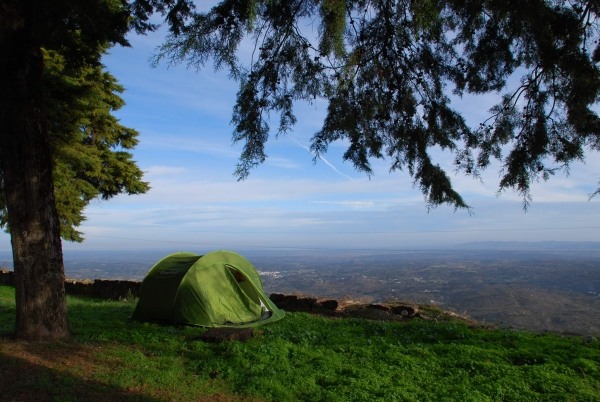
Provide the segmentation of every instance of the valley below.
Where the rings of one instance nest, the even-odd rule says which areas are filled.
[[[266,293],[280,293],[367,303],[402,302],[407,303],[432,304],[482,322],[503,327],[532,330],[596,336],[600,335],[600,252],[596,250],[564,250],[549,246],[550,250],[414,250],[410,251],[336,250],[247,250],[238,252],[250,260],[260,273]],[[172,251],[166,250],[139,251],[104,251],[65,253],[65,268],[67,277],[73,279],[117,279],[141,281],[153,264]],[[13,268],[7,256],[0,256],[0,266]]]
[[[538,331],[548,331],[592,335],[600,335],[600,261],[596,255],[541,253],[471,252],[440,252],[430,253],[414,252],[405,254],[355,256],[338,260],[331,258],[325,266],[322,257],[304,258],[302,263],[273,264],[266,260],[257,264],[263,271],[262,277],[267,291],[376,303],[391,302],[412,302],[422,304],[433,304],[479,321],[500,326]]]

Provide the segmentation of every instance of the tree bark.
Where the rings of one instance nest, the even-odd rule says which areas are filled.
[[[33,340],[59,340],[70,336],[68,323],[64,282],[64,269],[58,217],[54,197],[51,151],[45,120],[42,85],[43,57],[41,48],[36,42],[30,26],[33,22],[23,19],[11,18],[12,24],[0,28],[0,158],[1,176],[6,202],[14,262],[16,297],[16,317],[15,334],[17,338]]]

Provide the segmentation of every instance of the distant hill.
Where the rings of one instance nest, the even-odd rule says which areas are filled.
[[[482,242],[471,242],[458,244],[454,248],[458,250],[472,250],[513,251],[542,251],[546,252],[579,251],[600,252],[600,242],[558,241],[525,242],[509,241],[484,241]]]

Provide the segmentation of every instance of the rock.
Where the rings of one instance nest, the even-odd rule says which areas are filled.
[[[392,313],[396,315],[399,315],[405,318],[412,318],[416,316],[418,312],[418,308],[411,306],[402,305],[400,306],[393,306],[391,309]]]
[[[318,307],[323,309],[326,310],[336,311],[340,303],[336,300],[325,300],[318,303]]]
[[[298,311],[302,311],[307,312],[314,311],[318,306],[317,299],[309,297],[299,297],[295,295],[271,294],[269,297],[272,302],[279,308],[284,310],[293,312]]]
[[[366,306],[368,309],[381,310],[379,311],[389,312],[390,310],[391,309],[387,306],[378,304],[370,304]]]

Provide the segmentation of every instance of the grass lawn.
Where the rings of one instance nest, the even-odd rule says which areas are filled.
[[[129,320],[136,301],[104,301],[74,297],[68,299],[73,340],[65,343],[14,342],[9,337],[14,325],[14,288],[0,285],[0,382],[0,401],[236,401],[240,400],[279,401],[600,401],[600,342],[584,338],[472,327],[461,321],[428,321],[416,319],[404,323],[347,318],[330,318],[302,313],[288,313],[283,320],[256,329],[254,338],[246,342],[205,343],[198,339],[205,329],[136,323]]]

